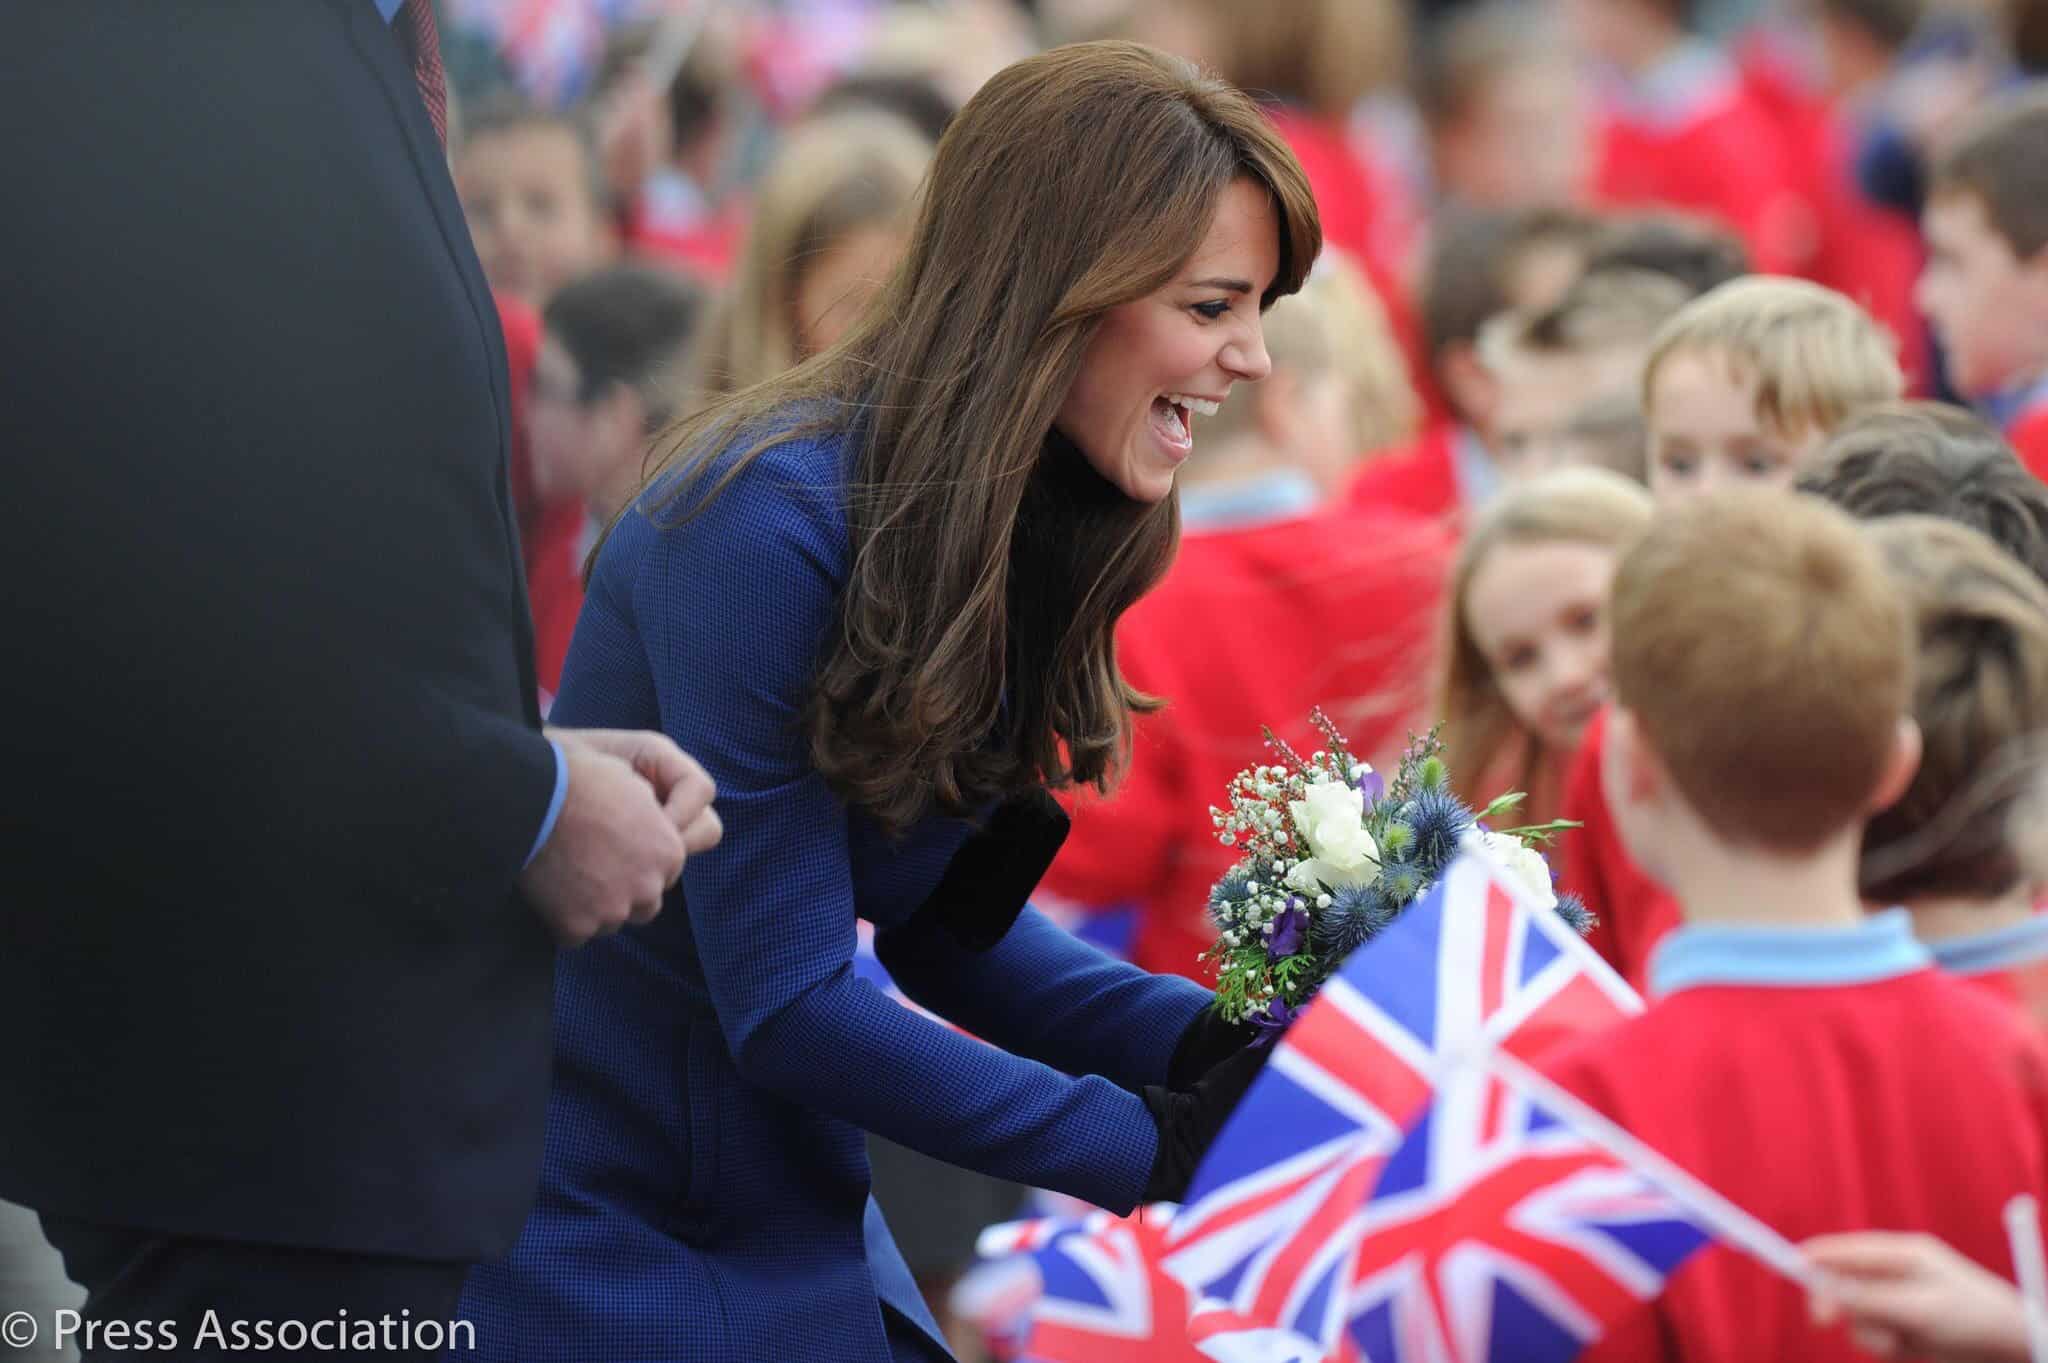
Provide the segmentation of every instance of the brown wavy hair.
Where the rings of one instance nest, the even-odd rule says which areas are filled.
[[[1115,622],[1165,572],[1178,538],[1177,496],[1151,506],[1131,501],[1093,473],[1052,425],[1104,313],[1167,285],[1200,245],[1224,188],[1244,176],[1268,188],[1280,222],[1279,270],[1261,305],[1298,289],[1320,248],[1319,218],[1303,171],[1248,97],[1183,60],[1131,42],[1068,45],[1013,64],[991,79],[954,120],[937,150],[903,262],[841,343],[789,371],[686,418],[668,433],[654,478],[682,469],[661,505],[714,498],[765,448],[796,439],[839,433],[853,442],[847,497],[851,568],[804,717],[814,763],[837,794],[897,832],[934,809],[960,815],[1033,785],[1107,784],[1128,749],[1132,714],[1158,705],[1126,683],[1115,662]]]

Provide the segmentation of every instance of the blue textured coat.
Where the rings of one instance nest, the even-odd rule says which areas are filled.
[[[621,522],[599,559],[552,718],[564,726],[659,727],[703,763],[718,783],[724,845],[689,862],[678,891],[655,922],[564,955],[557,970],[555,1067],[539,1201],[509,1261],[476,1270],[462,1301],[483,1358],[709,1363],[869,1363],[947,1355],[870,1195],[862,1129],[970,1168],[1127,1210],[1137,1200],[1155,1155],[1156,1129],[1133,1088],[1162,1081],[1178,1036],[1209,998],[1205,989],[1112,962],[1027,909],[997,947],[977,957],[907,921],[967,832],[962,821],[932,816],[896,843],[834,796],[811,765],[798,717],[848,569],[842,452],[838,443],[791,442],[764,455],[694,521],[664,529],[638,513]],[[965,1037],[894,1003],[853,973],[857,915],[878,925],[878,953],[909,995],[995,1046]]]

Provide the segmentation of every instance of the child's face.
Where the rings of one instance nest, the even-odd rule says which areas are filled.
[[[1915,296],[1942,343],[1951,381],[1968,396],[1983,396],[2048,368],[2048,260],[2023,261],[1991,224],[1982,201],[1976,194],[1957,192],[1937,196],[1929,202],[1922,219],[1929,253]]]
[[[1619,556],[1611,548],[1575,541],[1500,543],[1487,552],[1468,583],[1463,624],[1492,673],[1497,688],[1518,722],[1547,746],[1566,750],[1576,744],[1590,718],[1608,698],[1607,599]]]
[[[562,284],[604,263],[611,253],[611,234],[602,219],[589,182],[584,148],[569,128],[535,123],[489,134],[467,142],[456,161],[456,180],[478,255],[491,285],[540,306]]]
[[[1667,356],[1658,367],[1649,391],[1647,419],[1650,447],[1649,488],[1661,506],[1739,484],[1790,487],[1803,464],[1824,441],[1825,432],[1813,427],[1794,433],[1762,423],[1757,414],[1756,380],[1719,356],[1679,351]]]

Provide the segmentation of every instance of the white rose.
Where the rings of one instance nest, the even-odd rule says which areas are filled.
[[[1482,850],[1499,866],[1520,882],[1537,907],[1552,908],[1557,904],[1557,899],[1549,867],[1541,853],[1514,837],[1503,833],[1487,832],[1482,835]]]
[[[1291,887],[1308,892],[1367,884],[1378,873],[1379,851],[1363,820],[1363,794],[1353,786],[1327,779],[1308,785],[1303,800],[1289,802],[1289,812],[1311,855],[1289,870],[1287,878]]]

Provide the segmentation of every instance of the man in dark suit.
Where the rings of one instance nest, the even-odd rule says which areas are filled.
[[[540,731],[525,596],[507,490],[506,363],[497,321],[445,167],[433,31],[422,0],[38,0],[8,8],[0,33],[0,439],[8,453],[0,551],[7,587],[0,847],[0,1196],[32,1206],[88,1295],[86,1357],[134,1351],[117,1326],[154,1322],[158,1354],[236,1353],[231,1322],[447,1321],[466,1265],[510,1246],[534,1192],[547,1087],[553,950],[653,914],[686,857],[719,836],[704,772],[659,734]],[[427,1356],[438,1343],[425,1332],[383,1336],[375,1355]]]

